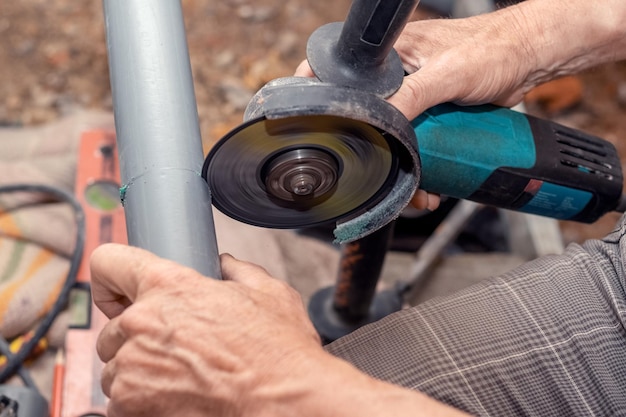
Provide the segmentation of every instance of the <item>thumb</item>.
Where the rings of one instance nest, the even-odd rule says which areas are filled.
[[[264,288],[268,282],[279,281],[270,276],[266,269],[260,266],[249,262],[239,260],[227,253],[223,253],[220,257],[222,276],[225,281],[231,281],[239,283],[251,288],[258,289]]]
[[[310,66],[307,60],[305,60],[300,63],[296,69],[294,76],[305,77],[315,77],[315,75]]]
[[[398,91],[387,100],[404,114],[410,120],[412,120],[429,108],[439,104],[450,100],[452,98],[445,95],[445,90],[442,86],[442,79],[434,74],[429,69],[424,68],[410,75],[404,77],[402,85]]]
[[[93,299],[98,308],[110,318],[114,317],[120,314],[135,301],[139,294],[139,285],[146,266],[157,263],[161,259],[147,251],[135,247],[117,244],[104,244],[95,249],[91,256],[90,262]]]

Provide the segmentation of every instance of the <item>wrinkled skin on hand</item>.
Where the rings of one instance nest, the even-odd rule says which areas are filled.
[[[515,105],[521,101],[526,88],[524,84],[531,70],[529,62],[533,59],[527,47],[523,45],[525,41],[513,31],[501,27],[498,19],[486,15],[467,19],[440,19],[409,22],[395,46],[402,60],[404,68],[410,75],[404,78],[402,88],[388,100],[411,120],[428,108],[443,102],[454,102],[461,105],[472,105],[488,103],[496,103],[507,106]]]
[[[490,13],[463,19],[434,19],[409,22],[394,46],[402,60],[405,71],[409,73],[399,91],[388,100],[411,120],[428,108],[443,102],[453,102],[460,105],[473,105],[493,103],[509,107],[521,102],[523,95],[539,84],[564,75],[575,73],[598,64],[626,57],[626,24],[626,7],[623,2],[616,0],[600,3],[592,3],[582,0],[538,0],[525,2]]]
[[[301,383],[307,374],[314,375],[315,360],[323,353],[318,336],[308,319],[299,295],[284,283],[269,277],[261,267],[236,260],[227,254],[221,257],[224,282],[212,280],[193,271],[139,249],[116,245],[105,245],[94,252],[91,262],[93,277],[93,292],[95,303],[111,319],[100,335],[97,346],[98,353],[106,364],[101,381],[105,394],[111,397],[108,416],[206,416],[208,411],[217,416],[262,415],[283,415],[275,407],[275,403],[289,404],[291,398],[301,395]]]

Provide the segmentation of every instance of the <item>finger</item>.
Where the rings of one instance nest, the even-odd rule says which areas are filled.
[[[101,387],[103,392],[106,396],[110,398],[111,394],[111,386],[115,377],[116,371],[116,363],[115,358],[105,364],[102,370],[101,375]]]
[[[118,403],[113,401],[109,401],[107,404],[106,417],[128,417],[128,413],[126,412],[120,411],[119,408]]]
[[[415,193],[411,199],[410,204],[417,209],[422,210],[427,208],[428,204],[428,194],[426,191],[420,190],[418,189]]]
[[[431,211],[432,211],[436,210],[439,206],[441,201],[441,199],[440,195],[427,193],[427,197],[428,199],[427,205],[427,209]]]
[[[310,66],[307,60],[303,60],[296,69],[294,76],[306,77],[315,77],[315,75]]]
[[[417,190],[411,199],[410,204],[417,209],[422,210],[426,209],[432,211],[436,210],[440,206],[441,199],[439,195],[429,193],[423,190]]]
[[[240,283],[253,288],[259,289],[264,287],[269,282],[276,281],[276,279],[270,276],[266,270],[260,266],[252,263],[238,260],[229,254],[222,254],[220,257],[223,280],[226,280]]]
[[[112,360],[127,338],[120,326],[119,322],[121,316],[117,316],[109,321],[103,328],[98,337],[96,345],[96,350],[101,360],[106,363]]]
[[[387,100],[397,108],[411,121],[427,109],[443,102],[449,101],[451,98],[447,93],[446,89],[442,88],[443,82],[442,78],[433,77],[432,70],[424,68],[412,74],[404,77],[402,85],[398,91]]]
[[[106,244],[97,248],[93,253],[90,261],[92,284],[92,293],[95,304],[110,318],[117,316],[137,298],[142,275],[148,275],[144,272],[148,266],[153,266],[165,261],[147,251],[134,247],[116,244]]]

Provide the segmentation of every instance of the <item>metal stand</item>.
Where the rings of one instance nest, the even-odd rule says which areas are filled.
[[[329,342],[347,334],[365,324],[372,322],[401,309],[404,295],[413,296],[427,279],[428,273],[447,245],[456,238],[480,205],[466,201],[462,201],[420,250],[405,288],[374,294],[394,227],[388,226],[369,236],[347,245],[343,249],[340,271],[336,287],[322,289],[312,297],[309,307],[309,315],[324,341]],[[330,81],[338,84],[356,86],[365,81],[369,85],[380,82],[382,90],[394,85],[393,69],[395,52],[390,49],[418,2],[398,0],[383,7],[381,2],[354,1],[344,25],[327,25],[317,30],[308,41],[307,56],[314,72],[323,81]],[[458,0],[446,2],[454,17],[463,17],[494,10],[493,0],[475,1]],[[364,38],[369,33],[377,33],[381,37],[375,42],[367,42]],[[381,91],[373,92],[385,96]]]
[[[309,315],[318,332],[325,343],[330,342],[350,333],[365,324],[373,322],[401,309],[402,305],[401,291],[394,289],[375,293],[386,254],[388,250],[393,233],[393,222],[370,235],[359,240],[344,245],[336,285],[332,287],[325,288],[314,294],[309,303]]]
[[[111,80],[122,184],[121,195],[125,210],[129,243],[149,250],[160,256],[173,260],[214,278],[220,278],[219,259],[212,214],[209,188],[200,175],[203,162],[203,153],[181,5],[178,0],[103,0]]]
[[[440,259],[443,252],[460,234],[477,211],[482,207],[480,204],[466,200],[460,200],[454,208],[440,224],[435,231],[421,247],[416,254],[415,260],[411,267],[409,274],[409,281],[405,290],[407,299],[410,300],[416,297],[418,292],[424,287],[431,275],[433,268]]]

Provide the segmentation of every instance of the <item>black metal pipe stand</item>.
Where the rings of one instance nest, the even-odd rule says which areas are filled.
[[[359,240],[346,244],[342,248],[342,253],[336,285],[324,288],[315,293],[309,302],[309,315],[315,327],[325,344],[333,341],[351,332],[364,325],[378,320],[402,308],[402,295],[400,289],[393,289],[376,292],[386,254],[389,248],[393,234],[394,223],[392,222],[376,232]]]

